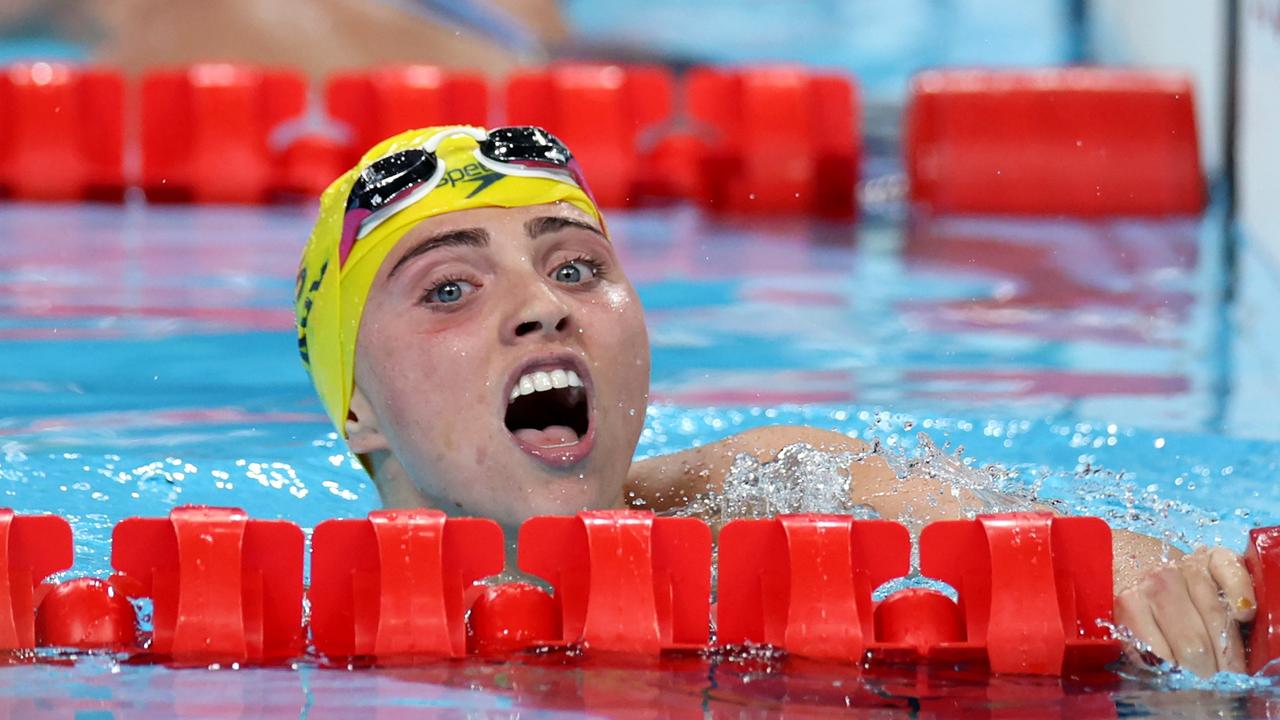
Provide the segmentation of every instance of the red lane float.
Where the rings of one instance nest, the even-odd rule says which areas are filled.
[[[703,648],[709,640],[711,533],[708,525],[695,518],[656,518],[651,511],[582,511],[575,517],[534,517],[520,528],[518,559],[520,569],[546,579],[553,586],[560,605],[562,644],[583,644],[602,651],[657,653],[660,649]]]
[[[150,652],[182,662],[227,661],[261,662],[287,659],[302,654],[304,637],[302,618],[304,535],[299,527],[286,521],[252,520],[240,509],[184,506],[172,509],[169,518],[130,518],[119,523],[113,531],[111,564],[118,571],[112,583],[131,597],[151,597],[153,604],[153,631]]]
[[[775,519],[732,521],[723,528],[719,540],[717,639],[724,644],[767,643],[810,658],[860,662],[868,644],[874,642],[872,593],[880,584],[909,572],[911,537],[902,525],[887,521],[857,521],[848,516],[783,515]]]
[[[686,108],[693,120],[710,132],[703,161],[699,195],[715,209],[749,213],[798,213],[851,218],[856,212],[856,184],[859,174],[859,108],[855,84],[845,75],[817,73],[802,68],[774,67],[731,70],[704,67],[691,70],[685,83]]]
[[[74,560],[73,540],[70,525],[63,518],[50,515],[17,515],[9,508],[0,508],[0,651],[35,648],[35,611],[39,601],[37,590],[45,578],[54,573],[71,567]]]
[[[467,652],[471,654],[490,655],[510,654],[533,647],[554,644],[562,638],[560,610],[557,600],[536,586],[525,583],[514,582],[497,585],[475,586],[480,588],[467,616]]]
[[[352,131],[344,165],[353,166],[363,152],[378,142],[407,129],[446,124],[486,125],[489,117],[488,84],[481,73],[449,70],[427,65],[401,65],[368,70],[341,72],[330,76],[326,82],[325,101],[329,116],[345,124]]]
[[[938,521],[924,528],[920,540],[920,567],[922,574],[948,582],[957,592],[965,630],[964,641],[938,644],[926,653],[932,660],[963,661],[985,656],[993,672],[1056,675],[1065,671],[1099,668],[1119,658],[1121,642],[1110,639],[1108,627],[1113,615],[1111,529],[1099,518],[1054,516],[1047,513],[1017,513],[976,518],[971,521]]]
[[[227,64],[201,64],[182,69],[153,71],[144,75],[141,84],[141,113],[142,187],[151,201],[264,203],[282,190],[283,181],[278,170],[279,155],[272,146],[272,134],[286,121],[302,118],[307,104],[307,79],[298,71]]]
[[[562,64],[543,69],[518,71],[507,80],[505,110],[506,124],[515,125],[533,124],[546,128],[569,146],[580,164],[598,203],[605,207],[626,207],[638,202],[643,174],[640,149],[644,137],[671,115],[673,81],[670,72],[660,67],[575,64]]]
[[[0,78],[0,195],[27,200],[119,200],[123,197],[124,83],[118,71],[43,62],[7,66]]]
[[[1252,529],[1245,554],[1245,562],[1251,574],[1258,608],[1250,638],[1249,673],[1256,673],[1280,655],[1280,527]]]
[[[957,70],[923,72],[914,79],[908,106],[904,142],[911,199],[940,213],[1001,213],[1064,214],[1076,216],[1187,214],[1201,211],[1206,195],[1199,157],[1191,80],[1184,76],[1147,71],[1072,68],[1033,71]]]
[[[348,145],[335,138],[319,133],[307,133],[294,138],[279,156],[278,189],[282,197],[305,198],[313,201],[338,177],[355,163],[349,161],[350,150]]]
[[[501,528],[490,519],[447,518],[443,512],[432,510],[393,510],[371,512],[366,520],[330,520],[320,523],[313,533],[310,598],[312,638],[317,650],[331,658],[357,656],[423,656],[454,657],[466,655],[466,641],[464,591],[476,581],[502,571],[505,545]]]
[[[137,647],[137,613],[130,601],[110,584],[97,578],[82,577],[60,583],[49,590],[40,603],[36,617],[36,643],[41,646],[52,646],[84,649],[131,650]]]

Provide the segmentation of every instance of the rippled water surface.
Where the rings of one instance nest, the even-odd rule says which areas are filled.
[[[763,424],[806,423],[876,440],[897,465],[944,475],[976,472],[1000,489],[1045,499],[1183,544],[1217,541],[1240,549],[1249,527],[1280,523],[1280,416],[1273,411],[1276,327],[1274,278],[1250,264],[1243,271],[1253,280],[1228,304],[1218,220],[1031,221],[970,218],[865,219],[859,226],[799,221],[719,220],[684,208],[612,214],[611,227],[648,312],[654,355],[653,399],[638,455],[675,451]],[[296,357],[290,301],[297,256],[310,221],[307,208],[182,208],[8,205],[0,213],[0,503],[24,511],[54,511],[71,520],[77,535],[77,574],[107,572],[110,527],[124,516],[165,514],[177,502],[241,506],[257,517],[286,517],[308,528],[330,516],[361,516],[376,505],[374,489],[329,429]],[[1264,715],[1273,712],[1271,693],[1242,678],[1221,678],[1218,686],[1165,676],[1036,682],[941,675],[923,684],[760,658],[715,658],[644,667],[548,658],[506,665],[464,663],[396,672],[244,670],[209,673],[116,665],[98,657],[69,668],[41,665],[0,670],[13,716],[81,710],[299,715],[363,711],[378,704],[498,712],[603,712],[637,702],[697,712],[769,707],[786,699],[814,707],[907,707],[937,696],[961,709],[1006,701],[1090,715],[1091,703],[1179,714]]]

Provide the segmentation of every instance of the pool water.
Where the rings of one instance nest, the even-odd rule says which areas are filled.
[[[896,208],[876,208],[858,224],[708,216],[693,207],[611,212],[610,227],[647,310],[653,347],[653,400],[637,455],[667,453],[763,424],[804,423],[877,440],[902,465],[920,461],[922,431],[945,453],[973,466],[997,465],[996,483],[1183,544],[1221,543],[1240,550],[1249,528],[1280,523],[1280,417],[1267,402],[1280,353],[1271,306],[1280,296],[1275,277],[1241,254],[1241,268],[1230,271],[1220,212],[1193,219],[1101,221],[902,217]],[[110,526],[126,516],[164,514],[176,503],[236,505],[257,517],[284,517],[309,528],[327,517],[362,516],[377,505],[373,487],[330,429],[296,356],[290,299],[298,254],[312,217],[310,207],[159,207],[133,202],[121,206],[0,204],[0,503],[24,512],[55,511],[73,523],[79,575],[108,572]],[[1177,674],[1039,680],[977,677],[946,670],[868,672],[750,654],[652,660],[535,656],[514,663],[454,662],[398,670],[246,669],[206,672],[124,664],[107,657],[82,658],[72,666],[44,662],[0,669],[0,709],[17,717],[202,716],[390,716],[423,710],[526,716],[650,710],[656,715],[832,709],[962,711],[1060,708],[1065,714],[1280,715],[1280,699],[1267,680],[1224,676],[1203,683]]]

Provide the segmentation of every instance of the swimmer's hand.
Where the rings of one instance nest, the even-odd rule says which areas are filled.
[[[1137,582],[1118,594],[1115,600],[1115,618],[1118,624],[1126,627],[1155,655],[1203,677],[1222,671],[1245,672],[1245,661],[1240,625],[1253,621],[1256,613],[1256,601],[1250,576],[1241,557],[1225,548],[1204,548],[1148,571]],[[1138,651],[1131,648],[1130,658],[1143,662]]]

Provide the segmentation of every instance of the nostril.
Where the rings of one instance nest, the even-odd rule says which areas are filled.
[[[527,321],[518,325],[515,331],[516,336],[519,337],[523,336],[541,329],[541,323],[537,321]]]
[[[563,332],[567,326],[568,322],[568,318],[564,317],[559,320],[555,326],[555,330],[558,332]]]

